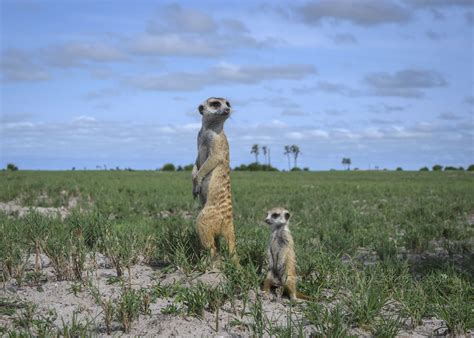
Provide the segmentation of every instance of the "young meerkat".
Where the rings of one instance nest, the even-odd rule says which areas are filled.
[[[229,145],[223,128],[225,122],[231,113],[230,103],[224,98],[211,97],[201,104],[198,109],[202,117],[202,126],[197,138],[198,152],[197,158],[192,172],[193,190],[194,198],[198,197],[203,207],[197,218],[196,224],[198,233],[202,246],[210,251],[212,257],[216,256],[216,236],[222,236],[226,240],[229,252],[234,261],[238,261],[235,249],[235,242],[229,162]]]
[[[269,292],[273,286],[275,287],[283,287],[283,292],[287,294],[292,301],[298,298],[308,300],[312,300],[312,298],[297,292],[296,287],[297,280],[296,269],[296,258],[294,248],[294,242],[289,227],[289,223],[290,215],[289,211],[283,208],[274,208],[268,211],[265,221],[271,228],[270,240],[267,248],[268,270],[263,286],[263,292]]]

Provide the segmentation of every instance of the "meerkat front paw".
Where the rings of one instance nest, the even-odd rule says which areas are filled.
[[[193,187],[193,197],[196,198],[198,197],[201,191],[201,184],[195,183]]]

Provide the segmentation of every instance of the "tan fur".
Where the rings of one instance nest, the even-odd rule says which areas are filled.
[[[197,218],[196,224],[198,233],[201,243],[204,248],[208,249],[213,257],[216,255],[216,240],[218,236],[222,236],[226,240],[229,252],[232,258],[236,260],[235,247],[235,235],[234,230],[229,160],[229,147],[228,142],[223,130],[223,123],[227,117],[221,117],[216,113],[207,115],[210,100],[220,100],[223,106],[229,103],[224,99],[210,98],[202,105],[203,125],[198,138],[198,158],[196,161],[196,165],[193,170],[193,181],[195,196],[199,196],[203,207]]]
[[[289,223],[290,213],[285,208],[275,208],[269,210],[265,222],[271,226],[271,230],[270,239],[267,250],[268,266],[268,271],[263,286],[263,291],[268,292],[274,287],[283,287],[284,293],[288,295],[291,300],[296,300],[296,298],[311,300],[311,298],[298,292],[296,288],[297,279],[296,268],[296,258],[294,248],[294,242],[289,227]]]

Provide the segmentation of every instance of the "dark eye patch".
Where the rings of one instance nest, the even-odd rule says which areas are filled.
[[[231,106],[229,102],[227,101],[226,100],[226,104],[230,109]]]
[[[274,213],[270,216],[273,218],[277,218],[281,215],[278,213]]]
[[[221,107],[221,103],[218,101],[211,101],[209,105],[214,108],[218,108]]]

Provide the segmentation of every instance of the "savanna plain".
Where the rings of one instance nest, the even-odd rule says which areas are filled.
[[[226,257],[223,241],[220,260],[213,261],[201,249],[193,224],[200,207],[192,197],[190,172],[126,171],[73,171],[55,172],[18,171],[0,173],[0,335],[15,337],[35,335],[68,337],[118,335],[205,336],[322,336],[333,337],[356,336],[468,336],[474,334],[474,175],[467,172],[400,172],[378,171],[341,172],[235,172],[231,174],[239,267]],[[298,268],[298,290],[313,300],[292,302],[278,293],[264,294],[259,289],[265,273],[266,247],[270,231],[263,221],[267,210],[282,205],[292,213],[290,228],[294,237]]]

